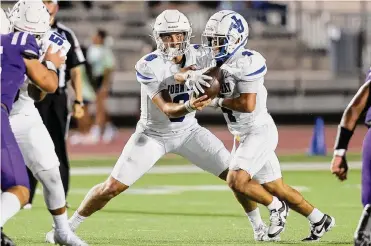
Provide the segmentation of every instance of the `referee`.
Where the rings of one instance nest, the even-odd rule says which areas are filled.
[[[67,54],[66,64],[61,67],[58,71],[59,83],[59,87],[54,94],[48,94],[43,101],[36,103],[35,104],[50,135],[55,145],[55,150],[60,162],[60,172],[66,197],[69,187],[69,163],[66,146],[65,137],[68,120],[68,102],[67,89],[66,85],[70,80],[75,91],[76,97],[73,107],[73,116],[76,118],[81,118],[84,114],[82,99],[82,89],[81,70],[80,65],[86,62],[80,47],[79,43],[73,31],[56,20],[55,17],[59,8],[57,0],[52,0],[50,1],[43,1],[47,8],[51,16],[51,30],[57,32],[66,38],[71,43],[71,48]],[[30,180],[31,190],[30,199],[29,203],[31,204],[35,193],[37,182],[30,171],[28,170]],[[28,206],[30,209],[31,205]]]

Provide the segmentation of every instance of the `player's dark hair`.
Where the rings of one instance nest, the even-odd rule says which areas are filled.
[[[102,38],[102,40],[106,40],[105,39],[107,36],[107,31],[106,31],[102,29],[98,29],[97,32],[98,36]]]

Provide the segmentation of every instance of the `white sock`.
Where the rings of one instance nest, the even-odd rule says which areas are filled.
[[[77,211],[75,211],[75,212],[69,220],[70,226],[73,231],[75,231],[79,226],[87,217],[86,217],[79,215]]]
[[[281,202],[277,197],[273,196],[273,201],[266,207],[270,210],[272,210],[277,209],[277,210],[282,207],[282,203]]]
[[[314,208],[310,215],[307,217],[310,222],[312,223],[316,223],[318,222],[323,218],[324,214],[316,208]]]
[[[109,130],[113,131],[114,130],[114,126],[111,122],[107,122],[105,125],[105,130]]]
[[[90,133],[95,136],[100,136],[101,134],[101,130],[99,126],[97,125],[93,125],[91,128]]]
[[[261,218],[260,211],[258,207],[256,209],[250,212],[246,213],[251,224],[254,229],[259,227],[259,226],[264,223],[263,222]]]
[[[70,230],[69,226],[68,221],[67,211],[66,210],[63,214],[59,215],[53,215],[54,225],[55,223],[55,229],[57,230],[68,231]]]
[[[14,194],[9,192],[5,192],[1,194],[1,227],[3,227],[6,222],[11,218],[21,209],[21,205],[19,200],[17,196]]]

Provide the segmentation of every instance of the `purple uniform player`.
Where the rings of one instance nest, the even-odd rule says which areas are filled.
[[[371,204],[371,90],[371,84],[370,86],[371,80],[371,68],[368,74],[368,78],[366,80],[366,85],[368,88],[368,98],[366,103],[365,112],[366,110],[365,124],[368,128],[368,130],[364,139],[363,146],[363,152],[362,150],[363,155],[362,160],[363,164],[362,173],[362,202],[365,207],[367,204]]]
[[[364,210],[360,219],[358,227],[355,234],[354,245],[371,245],[371,90],[371,68],[368,72],[365,83],[363,84],[346,109],[343,115],[339,128],[335,145],[334,156],[331,166],[331,171],[342,181],[347,178],[348,165],[346,159],[346,152],[350,140],[352,136],[359,118],[365,112],[365,124],[368,128],[363,144],[362,157],[362,203],[364,207]]]
[[[39,56],[39,47],[37,42],[50,28],[49,24],[50,16],[44,4],[40,1],[30,1],[19,4],[16,10],[19,14],[11,21],[13,32],[6,34],[0,36],[1,62],[1,183],[1,187],[2,191],[1,196],[2,205],[0,221],[1,229],[8,219],[12,217],[27,203],[29,195],[29,183],[24,161],[16,140],[10,126],[9,117],[9,113],[11,109],[18,90],[25,80],[25,76],[28,76],[38,87],[46,92],[55,92],[58,86],[58,78],[56,72],[56,67],[60,67],[65,62],[65,57],[61,57],[61,52],[51,54],[51,48],[46,52],[44,65],[38,60]],[[12,241],[1,231],[2,245],[13,245]]]
[[[13,102],[20,87],[24,81],[26,73],[26,66],[23,60],[24,57],[38,59],[39,48],[34,36],[23,32],[16,32],[5,35],[1,35],[1,47],[2,51],[1,60],[1,130],[1,165],[1,188],[3,192],[14,186],[23,186],[29,188],[29,182],[24,161],[21,153],[11,129],[9,121],[9,112],[11,111]]]

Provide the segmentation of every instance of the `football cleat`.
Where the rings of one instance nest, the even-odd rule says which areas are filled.
[[[2,228],[1,229],[1,246],[14,246],[16,245],[9,237],[4,234]]]
[[[24,210],[28,210],[32,209],[32,205],[33,204],[30,203],[26,204],[23,208]]]
[[[45,239],[45,241],[46,243],[55,244],[54,235],[55,231],[53,228],[51,231],[47,232]]]
[[[310,223],[311,227],[311,231],[309,236],[303,239],[302,241],[319,241],[322,236],[333,228],[335,224],[335,219],[332,217],[326,214],[325,214],[319,222],[315,223]]]
[[[70,246],[88,246],[88,244],[82,240],[75,234],[71,231],[66,231],[68,232],[63,231],[55,230],[53,234],[54,236],[54,244]]]
[[[357,236],[354,240],[354,246],[370,246],[371,244],[371,232],[367,231],[361,231],[363,232],[358,232]]]
[[[288,215],[289,208],[287,204],[283,201],[281,201],[282,205],[281,208],[272,210],[270,212],[270,225],[268,229],[268,237],[270,241],[278,241],[280,240],[280,236],[279,236],[284,230],[286,222],[286,219]]]
[[[371,245],[371,205],[367,204],[364,209],[355,233],[354,238],[354,245],[357,246],[367,246]]]

